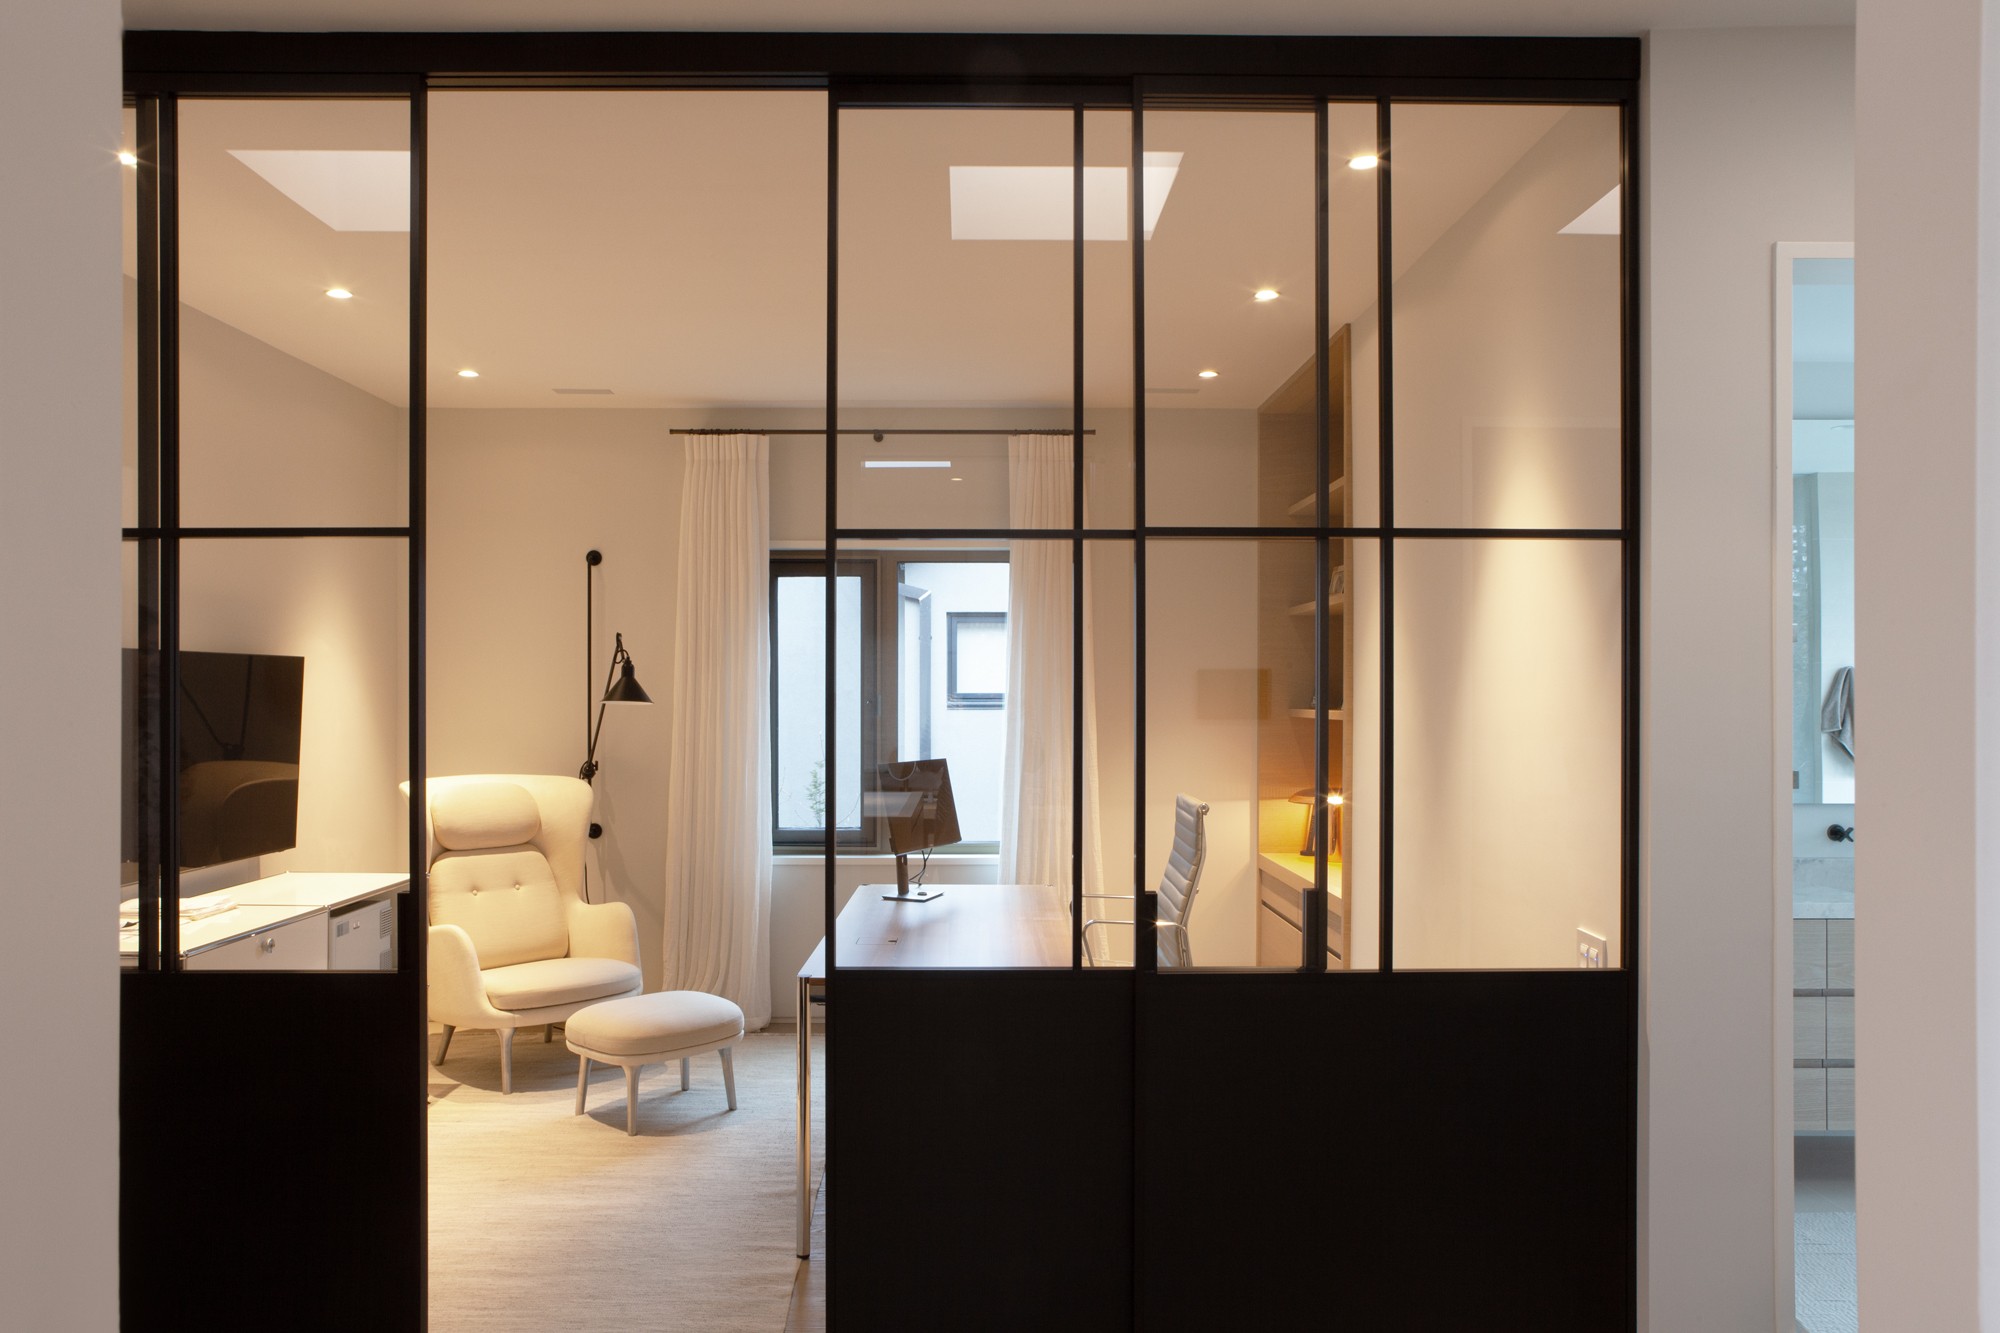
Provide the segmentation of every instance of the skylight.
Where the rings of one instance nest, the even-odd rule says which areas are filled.
[[[411,158],[408,151],[350,150],[230,150],[230,154],[333,230],[343,232],[405,232],[409,231]]]
[[[1066,241],[1072,240],[1074,207],[1072,166],[956,166],[950,166],[951,233],[954,240],[1043,240]],[[1084,167],[1084,239],[1121,242],[1127,239],[1127,169],[1122,167]],[[1147,152],[1143,156],[1144,237],[1151,240],[1183,156],[1180,152]]]
[[[1564,235],[1618,235],[1621,231],[1621,187],[1613,186],[1610,191],[1558,232]]]

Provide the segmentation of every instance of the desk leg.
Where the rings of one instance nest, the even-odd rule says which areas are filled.
[[[798,1198],[796,1253],[802,1260],[810,1257],[810,1232],[812,1208],[811,1177],[811,1099],[812,1079],[810,1035],[812,980],[802,977],[799,981],[797,1045],[797,1152]]]

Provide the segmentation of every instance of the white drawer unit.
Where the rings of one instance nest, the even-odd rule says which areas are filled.
[[[1855,1048],[1854,1025],[1854,922],[1850,919],[1798,919],[1794,921],[1794,1047],[1793,1092],[1795,1132],[1848,1132],[1854,1130]]]
[[[328,965],[326,913],[315,913],[188,955],[186,961],[187,970],[248,971],[324,971]]]

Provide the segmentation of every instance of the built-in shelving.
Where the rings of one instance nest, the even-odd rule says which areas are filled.
[[[1311,720],[1317,715],[1316,710],[1309,708],[1293,708],[1287,710],[1287,715],[1296,719]],[[1329,721],[1344,721],[1344,709],[1334,708],[1327,711],[1326,716]]]
[[[1311,616],[1315,613],[1316,607],[1314,601],[1308,601],[1289,606],[1289,614],[1296,616]],[[1330,612],[1339,613],[1345,608],[1345,593],[1338,593],[1327,597],[1326,604]]]
[[[1288,508],[1287,515],[1293,517],[1302,517],[1312,515],[1316,512],[1316,496],[1309,494]],[[1345,477],[1331,481],[1327,489],[1330,509],[1337,518],[1340,505],[1340,498],[1345,486]]]

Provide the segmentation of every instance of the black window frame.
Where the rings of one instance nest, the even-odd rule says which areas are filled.
[[[770,681],[770,785],[772,801],[771,844],[777,853],[817,853],[825,848],[826,824],[794,830],[779,825],[779,781],[778,740],[781,728],[777,666],[780,638],[777,590],[781,578],[825,579],[827,562],[818,553],[772,552],[769,569]],[[878,562],[866,558],[843,558],[839,561],[836,578],[859,577],[861,585],[862,619],[860,678],[862,687],[861,772],[869,772],[877,762],[877,728],[866,725],[871,709],[880,706],[879,697],[868,688],[876,678],[876,637],[865,631],[877,615]],[[877,821],[864,813],[856,830],[834,829],[839,845],[859,849],[873,848],[881,839]]]

